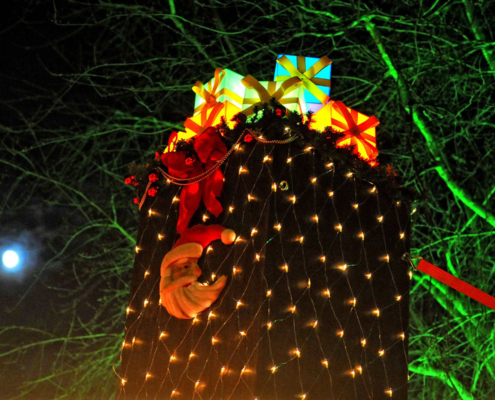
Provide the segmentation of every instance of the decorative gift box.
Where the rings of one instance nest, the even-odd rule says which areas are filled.
[[[243,112],[248,116],[252,115],[256,107],[262,108],[264,103],[268,103],[273,97],[288,110],[301,112],[305,106],[301,104],[304,100],[299,93],[302,87],[302,83],[300,79],[296,77],[290,78],[284,82],[262,81],[260,82],[250,74],[241,80],[246,89],[242,107]]]
[[[221,103],[217,103],[212,107],[207,109],[205,108],[200,112],[189,118],[185,121],[184,126],[186,128],[186,132],[192,134],[200,134],[210,126],[215,126],[221,123],[221,118],[224,117],[229,127],[233,128],[235,123],[231,120],[234,116],[241,111],[241,108],[235,105],[228,100],[226,100]]]
[[[314,112],[318,111],[322,106],[328,102],[330,98],[331,80],[331,60],[325,56],[321,58],[286,55],[278,55],[277,64],[275,69],[274,80],[283,82],[291,77],[297,77],[301,79],[303,88],[300,94],[304,96],[304,102],[300,102],[307,107],[301,111],[305,113],[309,111]]]
[[[227,100],[232,104],[236,106],[240,109],[243,101],[245,91],[245,87],[241,82],[243,76],[235,72],[228,69],[217,68],[213,79],[212,79],[204,85],[199,81],[194,85],[192,89],[196,93],[194,109],[194,115],[204,110],[212,107],[217,103],[222,103]]]

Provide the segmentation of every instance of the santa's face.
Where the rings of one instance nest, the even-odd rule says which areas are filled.
[[[193,258],[186,258],[177,261],[167,268],[171,268],[170,275],[172,281],[178,280],[180,278],[188,276],[193,276],[197,279],[202,273],[197,263],[197,259]]]
[[[214,284],[210,285],[200,283],[196,280],[201,274],[201,270],[197,264],[198,258],[184,258],[171,263],[164,271],[160,283],[160,296],[162,304],[170,314],[178,318],[184,319],[193,318],[199,313],[209,307],[217,298],[225,285],[227,280],[225,276],[221,276]]]

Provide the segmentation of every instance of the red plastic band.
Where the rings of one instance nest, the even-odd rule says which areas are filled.
[[[417,266],[417,269],[445,284],[460,292],[485,305],[495,310],[495,298],[469,284],[455,277],[449,273],[422,259]]]

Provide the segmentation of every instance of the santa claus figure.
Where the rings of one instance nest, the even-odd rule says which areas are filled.
[[[234,242],[236,237],[235,232],[220,225],[211,225],[207,226],[199,224],[186,230],[168,253],[164,256],[161,266],[160,295],[161,303],[171,315],[181,319],[191,319],[201,312],[208,308],[216,301],[227,282],[227,276],[220,276],[213,284],[201,283],[197,280],[202,273],[197,263],[205,247],[214,240],[220,239],[225,244],[230,244]]]

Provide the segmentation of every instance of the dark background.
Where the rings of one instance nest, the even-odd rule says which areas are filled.
[[[421,200],[415,207],[412,241],[413,251],[493,295],[493,164],[493,84],[495,65],[493,50],[493,1],[477,1],[319,2],[304,0],[287,3],[262,1],[144,2],[56,1],[21,1],[2,11],[0,81],[1,247],[18,244],[25,250],[25,267],[21,275],[0,275],[1,316],[0,321],[0,398],[111,398],[119,379],[111,367],[118,369],[138,219],[131,189],[123,184],[128,162],[149,160],[158,146],[192,113],[194,94],[190,89],[195,80],[208,81],[218,65],[263,80],[271,80],[278,53],[329,57],[333,60],[332,97],[363,113],[379,118],[378,143],[382,164],[394,164],[407,185],[417,190]],[[488,309],[415,273],[411,307],[410,398],[492,399],[495,370],[492,314]]]

